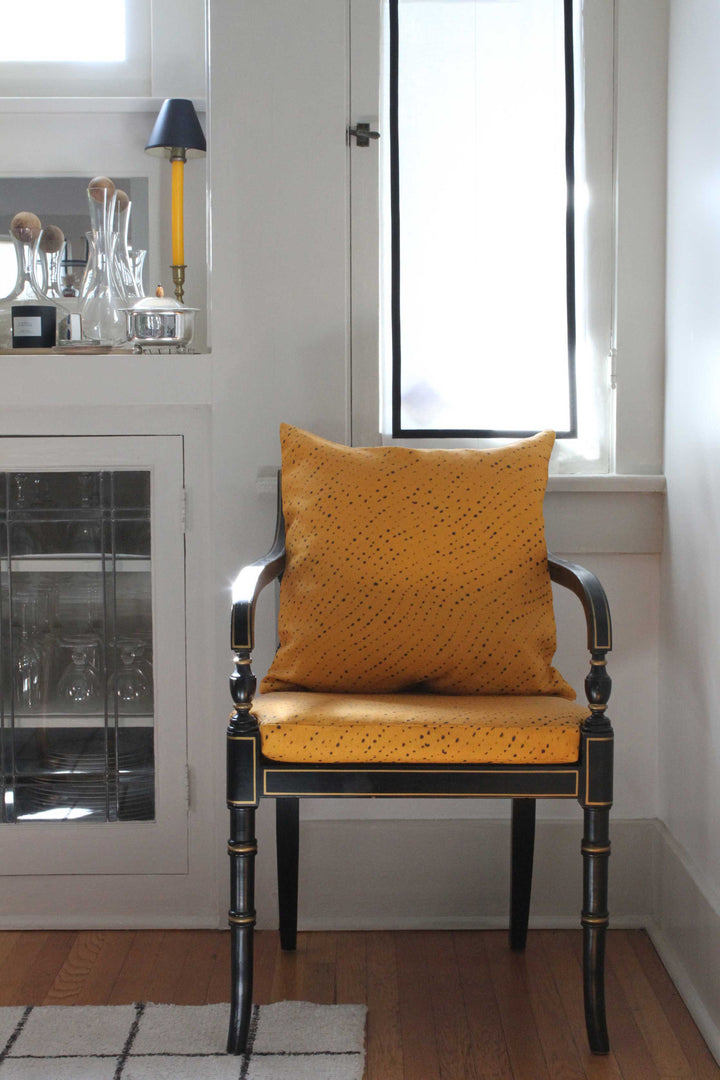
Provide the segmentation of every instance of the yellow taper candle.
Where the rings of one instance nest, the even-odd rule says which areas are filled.
[[[184,175],[184,158],[175,158],[171,159],[172,175],[172,188],[171,192],[172,198],[171,208],[172,216],[172,263],[176,266],[184,265],[183,185]]]

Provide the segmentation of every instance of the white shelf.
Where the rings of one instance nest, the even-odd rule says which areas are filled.
[[[78,730],[102,730],[105,726],[104,712],[83,712],[78,710],[74,712],[25,713],[20,715],[16,714],[14,720],[14,730],[43,730],[60,728]],[[152,712],[121,712],[118,717],[118,729],[141,727],[150,728],[154,727],[154,717]],[[115,730],[114,713],[108,716],[108,730]],[[6,730],[11,730],[9,716],[5,715]]]
[[[28,555],[12,557],[11,568],[13,574],[22,573],[66,573],[71,572],[87,573],[116,572],[121,573],[134,572],[149,573],[151,568],[151,558],[144,556],[122,555],[116,557],[115,562],[107,554],[104,562],[100,556],[63,554],[55,555]],[[5,558],[0,561],[0,571],[7,571],[9,561]]]

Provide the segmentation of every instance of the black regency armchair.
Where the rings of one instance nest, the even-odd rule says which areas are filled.
[[[456,796],[512,799],[510,948],[525,948],[529,913],[537,798],[577,799],[583,810],[583,984],[588,1042],[593,1053],[609,1052],[603,991],[612,770],[613,732],[605,711],[611,688],[605,657],[611,646],[610,616],[604,591],[593,573],[546,553],[541,506],[554,436],[549,432],[497,450],[448,451],[340,447],[283,424],[283,472],[275,539],[268,554],[242,571],[234,584],[231,636],[235,667],[230,686],[235,706],[227,732],[231,878],[231,1009],[228,1052],[244,1052],[251,1015],[254,911],[255,811],[261,796],[276,799],[281,947],[293,950],[296,942],[300,797]],[[582,706],[550,663],[555,647],[551,580],[575,592],[585,611],[590,670],[584,684],[589,705]],[[266,584],[281,577],[280,647],[259,695],[251,668],[256,599]]]

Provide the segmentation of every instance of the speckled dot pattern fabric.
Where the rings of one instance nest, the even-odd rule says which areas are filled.
[[[279,762],[366,764],[476,764],[483,763],[517,765],[574,763],[579,758],[580,725],[589,711],[577,703],[560,697],[454,696],[422,694],[355,695],[296,692],[278,692],[258,695],[251,708],[259,723],[264,756]]]
[[[554,435],[551,431],[501,448],[482,450],[420,450],[402,447],[350,448],[331,443],[292,426],[281,426],[283,505],[286,523],[287,562],[280,593],[279,649],[261,688],[265,692],[294,689],[342,693],[387,693],[414,689],[440,694],[538,694],[574,698],[574,692],[550,663],[557,645],[544,531],[543,502]]]

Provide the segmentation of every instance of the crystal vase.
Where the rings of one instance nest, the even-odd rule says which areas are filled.
[[[129,231],[132,203],[124,191],[117,191],[117,196],[114,233],[115,243],[113,258],[113,267],[117,288],[120,295],[125,302],[131,302],[142,297],[144,293],[138,283],[133,263],[133,258],[129,244]]]
[[[122,312],[123,300],[119,293],[113,270],[113,259],[116,236],[113,232],[116,199],[115,190],[97,189],[87,195],[92,229],[89,235],[89,252],[88,269],[84,285],[84,297],[82,306],[83,334],[85,338],[110,347],[119,345],[126,339],[125,320]]]

